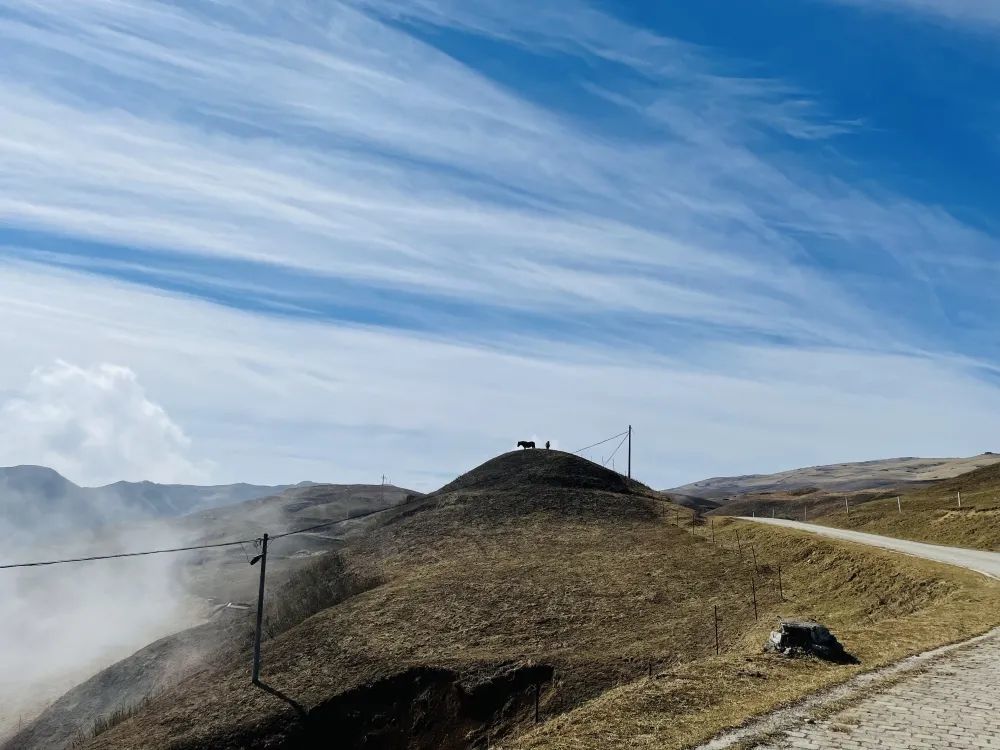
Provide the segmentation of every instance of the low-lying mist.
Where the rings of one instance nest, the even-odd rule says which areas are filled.
[[[75,684],[158,638],[198,622],[205,614],[205,605],[186,595],[180,553],[135,557],[15,569],[0,570],[0,741],[39,713],[45,706]],[[0,533],[7,540],[3,563],[52,559],[173,547],[185,542],[171,528],[129,528],[97,530],[77,535],[48,538],[42,533]]]

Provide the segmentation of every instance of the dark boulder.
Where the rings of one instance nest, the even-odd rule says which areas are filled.
[[[777,630],[771,632],[765,650],[788,656],[815,656],[822,659],[839,663],[857,663],[857,659],[845,651],[842,645],[826,627],[816,621],[784,619],[780,622]]]

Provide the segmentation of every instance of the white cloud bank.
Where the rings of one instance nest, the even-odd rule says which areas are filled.
[[[23,389],[0,406],[0,465],[41,464],[55,469],[75,482],[86,485],[100,485],[119,480],[198,483],[208,479],[207,465],[189,459],[190,440],[161,407],[147,397],[134,372],[128,368],[111,364],[98,364],[86,368],[57,360],[53,365],[35,369]]]
[[[0,330],[0,348],[13,354],[0,365],[0,392],[41,361],[128,361],[139,379],[217,465],[216,480],[274,483],[304,479],[374,483],[385,472],[398,484],[429,490],[528,436],[558,437],[563,448],[574,449],[621,431],[631,421],[636,431],[633,461],[637,477],[657,487],[672,486],[713,474],[776,470],[836,461],[898,455],[972,454],[996,448],[994,424],[983,416],[1000,413],[1000,389],[973,376],[962,364],[948,359],[834,349],[791,349],[778,346],[704,345],[676,357],[566,347],[522,340],[518,354],[367,328],[270,318],[88,277],[26,265],[0,264],[0,304],[12,325]],[[34,291],[42,284],[51,293],[41,312]]]

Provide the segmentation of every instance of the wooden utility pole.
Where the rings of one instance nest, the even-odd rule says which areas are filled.
[[[631,478],[631,441],[632,429],[631,425],[628,425],[628,463],[627,474],[628,478]]]
[[[261,542],[261,554],[254,558],[251,564],[256,563],[259,559],[260,565],[260,574],[253,655],[252,683],[256,685],[260,684],[259,678],[260,670],[260,654],[262,627],[262,621],[264,598],[268,534],[264,533]]]

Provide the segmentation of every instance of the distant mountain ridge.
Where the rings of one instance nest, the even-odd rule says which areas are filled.
[[[312,486],[311,481],[292,485],[264,486],[243,483],[209,486],[120,481],[101,487],[80,487],[49,467],[22,465],[10,467],[0,467],[0,530],[30,531],[41,526],[49,531],[70,528],[91,528],[109,523],[151,518],[176,517],[199,511],[273,495],[294,487]]]
[[[776,473],[710,478],[668,490],[668,493],[679,493],[703,499],[717,501],[750,493],[803,490],[809,488],[825,491],[854,491],[919,483],[951,478],[993,464],[1000,463],[1000,455],[989,452],[966,458],[919,458],[909,457],[815,466]]]

